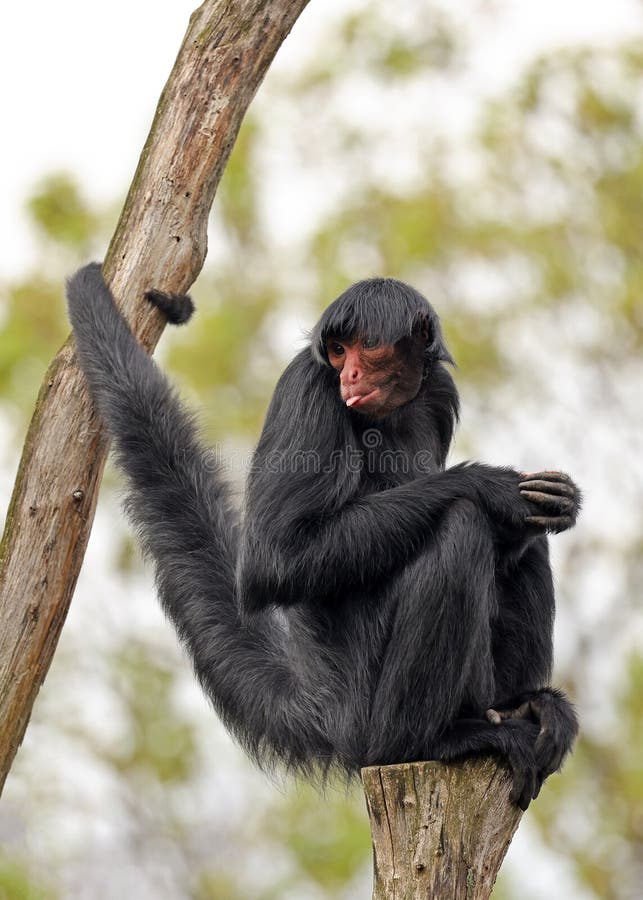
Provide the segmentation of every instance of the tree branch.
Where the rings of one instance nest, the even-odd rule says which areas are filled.
[[[105,276],[139,340],[151,351],[165,325],[160,314],[140,298],[151,287],[185,293],[200,271],[207,251],[207,221],[214,195],[244,115],[275,54],[309,0],[207,0],[193,13],[175,64],[164,89],[122,213],[103,266]],[[82,375],[75,364],[73,342],[70,337],[51,364],[41,388],[23,452],[0,549],[0,790],[25,731],[37,693],[46,675],[58,641],[85,552],[108,445],[92,408]]]

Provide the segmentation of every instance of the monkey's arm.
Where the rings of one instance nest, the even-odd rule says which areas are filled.
[[[496,518],[488,516],[489,529],[496,537],[499,561],[508,563],[518,560],[528,544],[544,533],[525,524],[532,510],[519,492],[519,473],[472,464],[455,466],[443,472],[424,475],[412,482],[352,500],[334,512],[319,514],[314,490],[307,497],[301,486],[273,476],[281,491],[263,495],[258,509],[251,505],[242,537],[238,570],[240,596],[245,609],[254,610],[276,603],[286,605],[321,596],[337,597],[350,589],[367,589],[382,583],[404,567],[428,542],[441,539],[440,524],[443,514],[456,501],[466,499],[486,510],[486,482],[493,480],[496,486],[493,507]]]
[[[214,462],[201,447],[192,418],[184,409],[162,373],[135,340],[126,322],[116,307],[97,264],[91,264],[78,271],[68,282],[68,309],[74,331],[78,361],[86,376],[94,401],[112,439],[118,462],[127,475],[132,490],[126,508],[141,534],[144,547],[156,560],[160,579],[178,576],[196,593],[221,590],[231,595],[233,589],[236,525],[228,507],[227,492]],[[170,611],[181,629],[189,615],[178,609]]]
[[[413,558],[428,540],[439,539],[439,524],[442,514],[457,499],[475,496],[475,490],[466,477],[452,471],[424,476],[416,482],[351,500],[338,510],[326,514],[317,512],[315,491],[312,487],[307,496],[300,484],[288,485],[288,480],[273,473],[274,485],[270,493],[260,491],[256,502],[250,497],[241,543],[238,570],[239,595],[244,609],[254,611],[273,604],[288,605],[307,599],[342,596],[346,591],[372,588],[390,578]]]
[[[453,503],[464,498],[485,509],[491,530],[502,528],[530,539],[525,519],[533,512],[528,501],[520,495],[520,474],[509,469],[494,469],[478,464],[464,464],[421,476],[413,481],[378,492],[360,494],[360,476],[351,465],[351,430],[346,428],[346,413],[338,398],[335,382],[304,352],[288,366],[276,388],[250,474],[246,513],[238,569],[239,594],[243,607],[251,611],[275,604],[290,605],[305,599],[338,598],[350,590],[369,590],[391,578],[431,541],[440,539],[441,518]]]
[[[238,571],[239,596],[245,609],[254,610],[274,604],[290,605],[307,598],[340,597],[348,590],[371,590],[399,572],[429,541],[440,540],[440,519],[452,503],[465,498],[484,510],[500,561],[510,563],[517,560],[530,542],[542,536],[546,528],[527,521],[537,509],[521,491],[523,476],[514,470],[469,463],[421,476],[411,482],[367,495],[359,495],[359,476],[351,474],[350,435],[343,427],[345,412],[338,403],[335,384],[311,361],[310,354],[302,353],[291,363],[277,385],[253,463],[249,483],[246,522],[241,543]]]

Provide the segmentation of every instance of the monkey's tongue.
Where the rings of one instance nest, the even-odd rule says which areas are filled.
[[[366,393],[354,395],[348,398],[345,402],[347,407],[351,407],[359,403],[361,403],[369,399],[378,395],[380,389],[376,388]]]

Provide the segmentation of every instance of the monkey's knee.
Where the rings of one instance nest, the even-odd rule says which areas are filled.
[[[450,505],[444,516],[441,529],[437,537],[437,546],[442,564],[450,571],[456,574],[458,582],[468,575],[478,580],[483,576],[490,577],[493,569],[494,548],[493,537],[489,522],[483,510],[474,502],[468,499],[459,499]]]
[[[488,521],[484,512],[474,501],[462,497],[451,504],[445,514],[443,522],[444,528],[455,538],[463,538],[471,535],[490,534]]]

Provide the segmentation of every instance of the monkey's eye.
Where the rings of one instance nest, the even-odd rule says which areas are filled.
[[[379,342],[373,338],[364,338],[362,341],[362,345],[364,349],[373,349],[379,346]]]
[[[345,352],[343,345],[336,342],[330,342],[328,346],[328,352],[335,356],[341,356]]]

